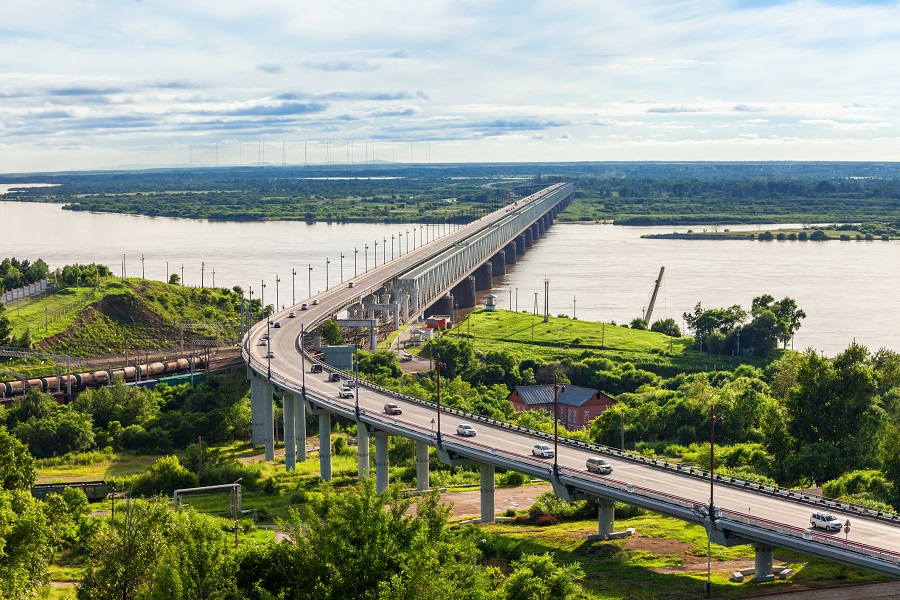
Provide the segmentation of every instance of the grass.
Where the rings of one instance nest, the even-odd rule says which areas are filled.
[[[37,340],[54,335],[66,330],[74,321],[78,313],[77,308],[100,296],[102,292],[98,292],[92,287],[80,287],[78,288],[64,288],[54,292],[41,299],[22,303],[19,307],[15,302],[6,307],[6,313],[10,320],[13,337],[19,337],[30,327],[33,340]]]
[[[744,363],[762,366],[768,363],[767,359],[711,355],[700,355],[693,347],[693,339],[689,337],[673,338],[660,333],[604,323],[577,320],[566,317],[550,317],[546,324],[540,315],[533,318],[531,314],[499,310],[491,312],[480,309],[472,312],[459,328],[445,334],[470,339],[478,352],[503,351],[512,353],[518,361],[529,358],[546,362],[560,360],[566,357],[577,360],[592,356],[602,356],[620,362],[628,361],[639,367],[689,371],[718,367],[735,366]]]
[[[658,515],[616,520],[616,529],[635,528],[638,537],[612,541],[588,542],[586,534],[596,532],[596,521],[569,522],[543,528],[508,524],[488,525],[479,530],[479,535],[488,534],[484,555],[489,565],[494,558],[502,563],[514,560],[523,554],[553,552],[556,560],[563,564],[580,563],[585,572],[584,585],[588,598],[601,599],[651,598],[684,599],[702,597],[706,578],[706,531],[701,527]],[[770,592],[773,587],[783,591],[830,586],[836,583],[865,583],[890,580],[883,576],[790,552],[775,550],[775,563],[793,568],[797,572],[790,579],[762,585],[729,582],[730,573],[737,567],[724,562],[737,561],[743,566],[753,566],[754,548],[748,544],[729,548],[713,545],[711,549],[713,596],[719,598],[742,598]]]
[[[45,461],[37,461],[37,483],[49,483],[94,480],[100,480],[139,473],[145,470],[160,457],[156,456],[138,455],[123,453],[112,453],[107,458],[97,461],[86,461],[90,464],[77,464],[82,461],[74,460],[66,464],[57,464],[56,460],[46,461],[49,465],[45,466],[40,463]]]

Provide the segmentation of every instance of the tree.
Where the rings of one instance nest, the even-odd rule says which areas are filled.
[[[453,380],[458,374],[463,375],[475,361],[475,355],[472,345],[469,341],[456,338],[449,334],[445,334],[439,338],[429,342],[428,346],[430,355],[435,361],[440,360],[444,366],[441,376]]]
[[[142,495],[147,496],[159,493],[170,494],[176,489],[198,486],[198,477],[181,464],[175,455],[159,458],[132,486],[132,495]]]
[[[320,332],[326,345],[334,346],[343,344],[344,342],[341,330],[336,321],[332,320],[326,320],[320,327]]]
[[[679,327],[673,318],[666,318],[654,322],[651,327],[651,331],[662,333],[671,337],[681,337],[682,333]]]
[[[630,323],[630,328],[638,330],[648,330],[648,325],[646,319],[639,317],[635,317]]]
[[[172,273],[169,278],[168,284],[172,285],[179,285],[180,283],[180,276],[176,273]]]
[[[0,345],[10,345],[10,341],[12,333],[12,327],[9,318],[6,314],[6,309],[4,304],[0,304]]]
[[[11,491],[28,491],[36,479],[36,471],[34,465],[34,460],[24,444],[16,438],[8,433],[5,427],[0,426],[0,489]]]
[[[572,600],[581,596],[582,590],[576,581],[584,577],[584,571],[577,562],[564,567],[556,565],[553,558],[548,552],[542,555],[525,555],[520,559],[511,563],[514,570],[503,586],[504,596],[507,600]]]
[[[166,533],[173,522],[173,513],[167,503],[134,501],[128,499],[123,512],[113,525],[104,525],[89,545],[87,566],[83,580],[77,590],[77,599],[84,600],[102,598],[129,600],[145,596],[151,585],[160,559],[166,548]]]
[[[753,299],[751,312],[755,317],[766,311],[771,311],[775,318],[775,324],[773,328],[773,335],[782,342],[785,348],[800,326],[800,321],[806,317],[806,313],[797,307],[796,303],[790,296],[776,302],[771,295],[767,294]]]

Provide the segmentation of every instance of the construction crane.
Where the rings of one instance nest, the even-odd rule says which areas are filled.
[[[664,275],[665,268],[663,265],[660,269],[659,274],[654,287],[650,301],[644,316],[644,319],[649,326],[650,321],[661,283]]]

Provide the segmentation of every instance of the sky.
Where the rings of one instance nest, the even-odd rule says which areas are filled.
[[[900,2],[868,0],[620,0],[512,1],[252,0],[0,0],[0,173],[134,167],[395,162],[714,160],[900,160]]]

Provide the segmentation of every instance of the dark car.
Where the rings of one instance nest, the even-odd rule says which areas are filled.
[[[321,364],[313,364],[311,367],[311,372],[314,373],[322,373],[323,369]]]
[[[329,376],[328,381],[331,382],[340,382],[341,378],[339,373],[331,373]]]

